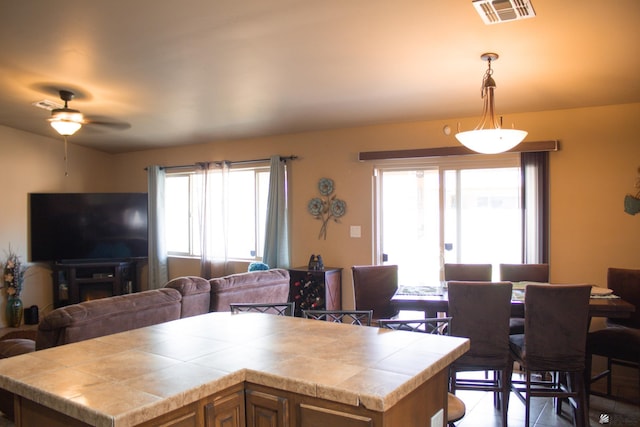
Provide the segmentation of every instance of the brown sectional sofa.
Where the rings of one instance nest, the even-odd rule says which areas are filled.
[[[214,311],[229,311],[229,302],[259,302],[270,303],[287,301],[289,293],[289,272],[283,268],[235,274],[209,280],[199,277],[182,277],[171,280],[164,288],[94,300],[58,308],[49,313],[40,322],[34,338],[30,340],[23,337],[0,340],[0,358],[9,357],[19,354],[84,340]]]
[[[182,317],[186,317],[209,312],[229,311],[229,303],[250,303],[254,302],[267,303],[279,303],[288,301],[289,293],[289,271],[284,269],[273,269],[234,274],[223,277],[206,280],[199,277],[181,277],[171,280],[165,287],[177,289],[183,296],[183,313]]]
[[[134,329],[214,311],[230,311],[229,302],[262,302],[267,303],[288,301],[289,291],[289,271],[281,268],[236,274],[208,280],[198,277],[182,277],[171,280],[164,288],[93,300],[58,308],[49,313],[39,322],[37,331],[14,331],[0,339],[0,359],[39,350]],[[0,411],[9,419],[13,419],[13,395],[5,390],[0,389]]]

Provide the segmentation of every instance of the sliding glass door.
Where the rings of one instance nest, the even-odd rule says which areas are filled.
[[[492,263],[496,274],[498,263],[517,263],[522,261],[522,212],[520,200],[521,186],[519,159],[518,155],[506,155],[496,159],[441,159],[437,162],[425,162],[420,164],[377,166],[376,171],[377,195],[376,224],[377,240],[376,251],[379,263],[399,265],[399,283],[409,285],[421,285],[437,283],[442,278],[442,267],[444,263]]]

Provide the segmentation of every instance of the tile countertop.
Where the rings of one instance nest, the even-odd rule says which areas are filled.
[[[467,339],[333,323],[314,320],[254,313],[235,314],[220,312],[197,316],[0,360],[0,387],[90,424],[98,426],[133,426],[245,381],[352,405],[362,405],[372,410],[385,411],[414,389],[450,364],[470,348]]]

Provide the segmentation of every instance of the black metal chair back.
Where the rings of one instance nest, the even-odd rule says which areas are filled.
[[[371,326],[371,323],[373,315],[373,310],[303,310],[303,317],[310,319],[321,320],[339,323],[344,323],[363,326]]]
[[[378,319],[378,325],[379,327],[388,329],[418,332],[441,335],[450,335],[450,328],[448,327],[452,317],[442,317],[440,318],[428,318],[411,320],[405,319]]]
[[[280,315],[283,316],[294,316],[294,302],[287,302],[285,303],[230,303],[230,309],[233,314],[251,312],[256,312]]]

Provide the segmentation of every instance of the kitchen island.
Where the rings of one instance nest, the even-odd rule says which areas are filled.
[[[298,318],[252,313],[240,314],[210,313],[0,360],[0,387],[15,394],[16,426],[111,426],[115,427],[165,425],[170,426],[252,426],[256,425],[303,426],[323,425],[342,426],[431,426],[432,419],[446,419],[448,366],[470,348],[467,339],[348,325]]]

